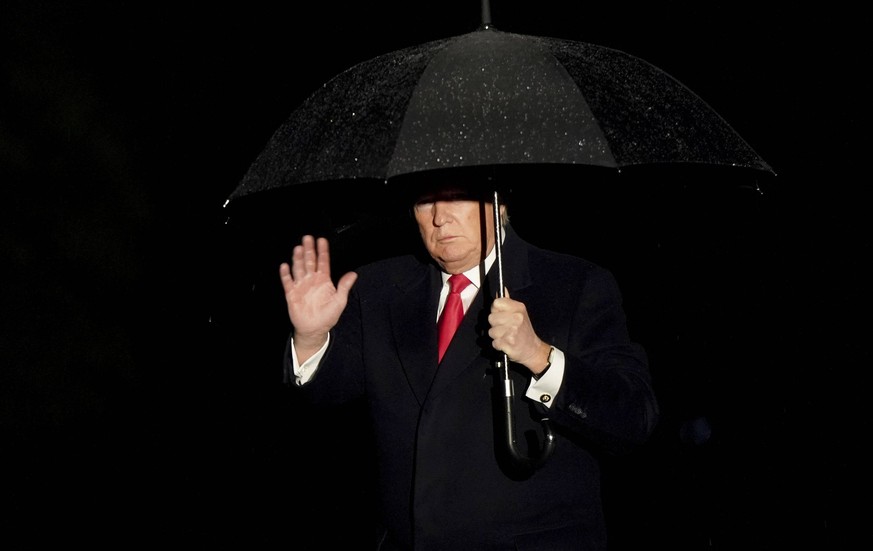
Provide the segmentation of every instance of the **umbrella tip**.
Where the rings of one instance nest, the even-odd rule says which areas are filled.
[[[490,8],[490,4],[489,0],[482,0],[481,5],[481,16],[482,20],[480,30],[490,29],[492,26]]]

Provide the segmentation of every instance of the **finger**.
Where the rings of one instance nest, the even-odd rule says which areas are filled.
[[[316,267],[317,271],[322,272],[329,277],[330,275],[330,262],[329,243],[326,238],[318,238],[317,243],[318,252],[317,257],[317,265]]]
[[[285,262],[280,264],[279,271],[280,280],[283,287],[284,292],[287,294],[290,290],[293,284],[293,280],[291,276],[291,270],[289,264]]]
[[[279,269],[280,280],[284,283],[291,280],[291,270],[289,265],[286,261],[280,264]]]
[[[498,337],[499,338],[492,338],[492,348],[499,352],[505,353],[509,358],[514,357],[514,350],[510,342],[502,338]]]
[[[305,275],[304,256],[304,249],[303,245],[298,245],[294,247],[292,255],[292,272],[294,280],[299,280]]]
[[[505,298],[497,298],[492,302],[491,311],[496,313],[499,312],[507,312],[511,311],[513,306],[513,302],[509,299]]]
[[[505,312],[492,310],[489,314],[487,318],[490,325],[494,327],[506,325],[510,319]]]
[[[304,236],[303,249],[304,267],[307,275],[317,271],[317,256],[315,246],[315,242],[312,236]]]
[[[500,341],[504,338],[507,333],[506,329],[499,326],[493,326],[488,329],[488,334],[491,339],[495,341]]]

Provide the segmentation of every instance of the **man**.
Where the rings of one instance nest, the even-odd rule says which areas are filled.
[[[292,265],[282,264],[279,271],[293,328],[286,360],[288,380],[314,403],[340,403],[363,395],[374,430],[381,504],[386,531],[378,550],[602,550],[606,548],[598,454],[623,452],[648,440],[659,417],[644,351],[630,340],[617,284],[609,272],[582,259],[543,250],[524,242],[508,224],[504,205],[500,206],[505,238],[502,245],[505,297],[498,297],[493,206],[488,198],[456,186],[443,186],[421,192],[412,208],[429,260],[410,255],[375,262],[331,281],[328,240],[306,236],[293,252]],[[525,390],[514,411],[518,435],[542,437],[544,416],[554,428],[555,450],[537,469],[524,469],[508,461],[497,413],[503,390],[493,368],[504,352],[509,359],[514,386]],[[438,357],[437,321],[448,292],[448,276],[463,273],[472,283],[460,294],[466,312],[441,361]],[[538,448],[535,441],[524,453],[536,456]]]

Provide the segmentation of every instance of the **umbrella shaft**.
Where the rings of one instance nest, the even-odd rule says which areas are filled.
[[[499,195],[495,189],[493,201],[493,210],[495,233],[495,241],[496,263],[498,278],[498,284],[497,297],[502,298],[505,296],[502,253],[503,229],[500,218]]]

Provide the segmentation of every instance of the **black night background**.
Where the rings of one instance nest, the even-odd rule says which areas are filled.
[[[3,546],[11,550],[61,543],[105,547],[160,545],[359,549],[374,509],[366,433],[355,410],[316,412],[293,401],[281,384],[280,362],[288,327],[278,280],[278,262],[289,258],[304,216],[299,205],[272,205],[261,214],[229,219],[223,204],[278,126],[312,92],[342,70],[382,53],[475,30],[481,21],[479,0],[430,2],[236,3],[73,2],[0,0],[0,251],[0,443]],[[867,277],[871,238],[864,199],[871,60],[860,13],[835,3],[802,9],[747,2],[601,3],[491,0],[492,23],[500,30],[584,41],[622,50],[658,66],[704,98],[779,174],[756,190],[701,199],[719,202],[711,211],[690,203],[638,206],[673,237],[656,252],[647,229],[614,222],[610,212],[589,209],[579,235],[531,231],[533,240],[588,255],[614,269],[624,287],[632,328],[650,348],[665,419],[646,449],[606,465],[605,495],[614,550],[649,548],[704,550],[849,548],[865,515],[854,503],[869,493],[864,439],[871,429],[863,407],[870,364]],[[396,236],[346,244],[347,264],[363,251],[395,246]],[[631,247],[625,256],[605,250],[610,238]],[[604,231],[607,220],[621,229]]]

